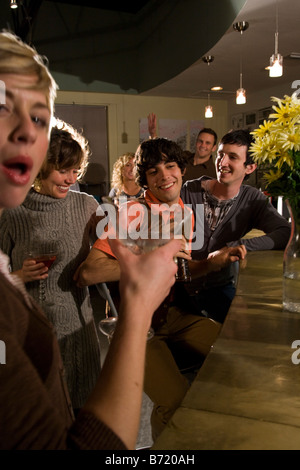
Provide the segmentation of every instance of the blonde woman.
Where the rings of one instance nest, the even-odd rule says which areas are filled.
[[[142,188],[136,184],[134,172],[134,153],[126,153],[118,158],[114,165],[111,186],[112,188],[108,196],[114,199],[115,198],[119,198],[120,196],[131,197],[138,197],[143,194]]]
[[[64,380],[63,369],[56,337],[51,325],[35,301],[28,294],[20,277],[9,274],[8,259],[0,250],[0,336],[1,346],[5,351],[5,363],[0,363],[0,421],[1,425],[0,450],[59,449],[91,449],[134,449],[139,426],[142,394],[147,333],[153,312],[167,295],[175,280],[176,266],[173,259],[181,244],[175,240],[149,254],[136,256],[115,240],[113,248],[121,264],[121,277],[120,286],[122,300],[119,321],[97,384],[78,416],[74,419]],[[57,87],[42,59],[36,51],[11,34],[0,32],[0,84],[1,88],[0,119],[0,215],[3,209],[16,207],[23,202],[45,158],[48,146],[54,102]],[[158,276],[151,276],[154,270]],[[148,299],[145,306],[144,297]]]

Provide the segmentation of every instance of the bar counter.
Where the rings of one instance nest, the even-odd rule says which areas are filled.
[[[282,275],[283,251],[248,252],[245,268],[240,269],[237,292],[219,336],[182,403],[162,433],[152,446],[153,450],[287,450],[300,449],[300,365],[292,363],[292,354],[300,359],[300,351],[291,347],[294,340],[300,340],[300,314],[282,311]]]

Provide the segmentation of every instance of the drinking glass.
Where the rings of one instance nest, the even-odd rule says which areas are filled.
[[[130,250],[136,254],[146,253],[155,249],[167,243],[174,238],[181,239],[186,245],[191,240],[193,228],[193,212],[188,206],[181,207],[179,203],[173,205],[170,209],[166,204],[152,205],[143,204],[140,199],[131,198],[128,203],[118,204],[119,210],[119,215],[116,219],[118,223],[117,226],[117,236]],[[191,282],[191,277],[188,265],[188,260],[182,257],[175,257],[174,260],[177,264],[178,268],[176,275],[176,280],[182,282]],[[130,215],[133,220],[130,220]],[[138,220],[138,225],[135,221]]]
[[[103,198],[103,202],[107,205],[108,218],[115,223],[114,231],[117,238],[134,253],[138,255],[144,253],[149,252],[167,243],[173,238],[186,239],[190,239],[192,231],[192,224],[193,218],[191,209],[187,207],[183,208],[178,204],[173,206],[171,212],[166,204],[163,210],[161,205],[151,205],[150,207],[140,199],[132,198],[121,198],[113,200],[109,198]],[[186,282],[191,280],[188,268],[187,261],[183,258],[174,258],[178,265],[177,280]],[[116,317],[107,317],[99,323],[99,327],[102,332],[107,335],[110,341],[116,322]],[[153,338],[154,332],[151,327],[148,332],[148,339]],[[183,277],[178,277],[181,270]]]
[[[51,243],[46,243],[39,246],[35,247],[31,249],[27,252],[27,257],[36,261],[36,263],[43,263],[49,270],[53,264],[56,259],[57,255],[57,251],[55,247],[55,244]],[[45,295],[46,283],[47,279],[40,279],[39,282],[39,301],[42,302],[45,300]]]
[[[102,333],[106,336],[107,336],[108,342],[110,343],[114,332],[115,330],[116,324],[118,320],[118,317],[114,316],[107,316],[99,322],[99,328]]]

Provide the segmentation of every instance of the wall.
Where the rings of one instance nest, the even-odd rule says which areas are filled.
[[[149,113],[154,112],[158,119],[181,119],[189,121],[194,120],[198,120],[202,121],[206,127],[210,127],[214,129],[220,138],[228,129],[228,119],[227,102],[222,100],[211,101],[214,111],[214,117],[210,119],[204,119],[204,112],[207,100],[195,99],[148,97],[132,95],[80,92],[59,91],[56,102],[62,104],[102,105],[107,106],[108,112],[108,151],[110,172],[115,161],[119,156],[126,152],[132,151],[134,152],[139,144],[139,119],[147,117]],[[124,122],[128,139],[127,143],[122,143],[122,134],[124,130]]]
[[[228,124],[230,127],[232,124],[232,117],[239,114],[243,114],[243,116],[253,113],[257,112],[257,118],[255,129],[260,124],[259,119],[259,110],[271,107],[272,106],[277,104],[271,100],[271,97],[275,97],[282,98],[286,95],[291,95],[296,91],[298,99],[299,97],[300,79],[278,85],[275,78],[271,80],[271,85],[268,89],[262,90],[258,90],[254,93],[250,94],[247,94],[247,100],[246,104],[242,105],[236,105],[234,97],[228,104],[228,115],[229,119]],[[247,127],[244,120],[243,126]]]

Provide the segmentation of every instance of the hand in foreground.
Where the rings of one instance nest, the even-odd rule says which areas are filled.
[[[109,240],[110,245],[118,260],[120,266],[121,272],[119,285],[122,302],[129,304],[133,302],[138,302],[142,306],[144,314],[148,314],[150,323],[152,315],[166,297],[175,281],[175,275],[177,271],[177,266],[174,261],[174,257],[181,247],[181,240],[172,240],[164,246],[158,248],[151,252],[139,255],[135,255],[118,240]]]
[[[244,245],[238,245],[240,246],[229,247],[225,247],[209,254],[207,259],[208,261],[209,271],[217,271],[232,263],[236,261],[244,260],[246,256],[247,251]]]
[[[148,116],[148,129],[149,135],[152,139],[153,138],[157,137],[156,131],[157,125],[156,115],[154,113],[150,113]]]

